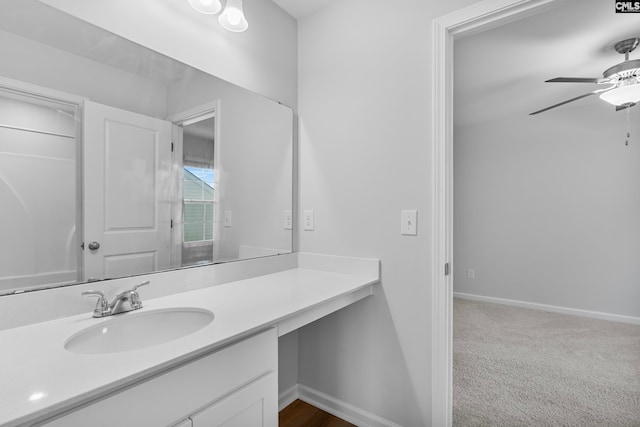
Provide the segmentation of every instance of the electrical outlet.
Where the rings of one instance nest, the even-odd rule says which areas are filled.
[[[292,221],[292,211],[290,210],[285,210],[284,213],[284,229],[287,230],[292,230],[293,226]]]
[[[303,218],[304,230],[309,231],[313,231],[314,229],[314,211],[312,210],[305,210],[304,213]]]
[[[475,278],[475,270],[473,269],[468,269],[467,272],[467,279],[474,280]]]

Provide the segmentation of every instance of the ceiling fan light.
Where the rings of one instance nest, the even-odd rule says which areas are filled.
[[[222,8],[220,0],[188,0],[188,1],[192,8],[201,13],[206,14],[217,14]]]
[[[600,94],[601,99],[615,106],[621,106],[640,102],[640,83],[634,83],[609,90]]]
[[[244,32],[248,27],[248,23],[243,12],[242,0],[228,0],[224,11],[219,17],[220,24],[227,30],[235,32]]]

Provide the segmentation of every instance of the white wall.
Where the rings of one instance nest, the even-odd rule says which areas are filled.
[[[90,99],[100,103],[155,117],[164,118],[167,113],[166,105],[167,95],[165,85],[82,57],[11,33],[0,30],[0,55],[3,59],[0,63],[0,76],[9,78],[61,91]]]
[[[304,328],[300,333],[300,382],[377,415],[404,426],[430,425],[431,309],[430,254],[431,140],[431,24],[433,19],[471,4],[471,0],[458,0],[449,2],[358,0],[341,0],[299,22],[300,210],[315,209],[315,231],[301,231],[301,249],[305,251],[380,258],[382,262],[382,286],[373,297]],[[419,209],[418,237],[400,236],[400,213],[401,209]]]
[[[640,318],[640,264],[640,190],[640,127],[635,110],[630,145],[625,147],[626,132],[625,113],[615,113],[609,108],[602,108],[601,117],[587,123],[571,120],[557,120],[560,111],[531,119],[527,117],[456,128],[454,147],[454,260],[454,291],[459,292]],[[467,280],[467,269],[475,269],[475,280]]]
[[[40,1],[172,58],[233,83],[293,107],[297,106],[296,37],[296,21],[271,1],[261,0],[244,0],[244,10],[250,30],[240,33],[232,33],[222,28],[217,21],[217,17],[198,13],[189,6],[186,0],[176,1],[136,0],[85,1],[69,0],[40,0]]]

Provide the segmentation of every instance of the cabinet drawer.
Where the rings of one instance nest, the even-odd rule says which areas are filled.
[[[214,401],[233,392],[270,372],[277,372],[277,334],[274,328],[204,356],[188,364],[161,373],[153,378],[54,419],[41,424],[49,427],[112,426],[121,422],[127,425],[146,426],[154,426],[170,425],[184,419]]]

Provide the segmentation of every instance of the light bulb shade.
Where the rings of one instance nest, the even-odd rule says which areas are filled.
[[[640,102],[640,83],[635,83],[614,88],[600,94],[601,99],[615,106],[621,106]]]
[[[229,31],[238,32],[245,31],[248,27],[248,23],[243,13],[242,0],[227,0],[226,6],[223,12],[219,17],[219,21],[222,26]]]
[[[222,8],[222,4],[221,6],[220,0],[188,0],[188,1],[192,8],[201,13],[206,14],[217,14]]]

